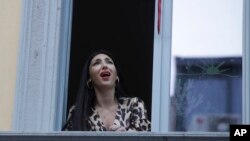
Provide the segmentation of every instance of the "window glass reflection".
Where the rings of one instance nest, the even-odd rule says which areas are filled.
[[[229,131],[229,124],[235,124],[241,122],[241,116],[242,80],[241,57],[229,57],[225,58],[176,58],[176,66],[177,64],[176,74],[175,93],[171,98],[172,106],[175,112],[174,115],[175,115],[174,120],[175,124],[173,128],[177,131]]]
[[[241,123],[242,117],[242,42],[243,0],[191,0],[187,1],[183,0],[173,0],[173,7],[172,36],[171,89],[170,96],[171,100],[170,119],[170,131],[193,131],[224,132],[229,130],[229,124]]]

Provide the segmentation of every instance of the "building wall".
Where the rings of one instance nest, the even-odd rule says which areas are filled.
[[[17,58],[19,42],[20,17],[21,11],[21,0],[1,0],[0,3],[0,59],[0,116],[0,131],[7,131],[11,130],[12,116],[12,115],[14,104],[15,87],[16,79]]]

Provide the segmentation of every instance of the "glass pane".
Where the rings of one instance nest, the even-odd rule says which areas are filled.
[[[229,131],[229,124],[241,123],[242,115],[242,32],[243,0],[191,0],[187,1],[181,0],[173,0],[173,21],[172,54],[171,77],[171,111],[170,115],[171,131],[195,131],[222,132]]]

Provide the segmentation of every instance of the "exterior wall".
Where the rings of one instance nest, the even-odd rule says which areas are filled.
[[[0,131],[7,131],[11,130],[12,117],[14,102],[15,87],[16,79],[16,71],[17,59],[19,40],[19,32],[21,4],[21,0],[1,0],[0,3],[0,59],[0,116]]]

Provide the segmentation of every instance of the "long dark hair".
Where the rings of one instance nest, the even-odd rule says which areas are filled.
[[[79,89],[76,98],[75,107],[76,105],[75,110],[73,118],[73,130],[78,131],[89,131],[90,127],[88,123],[88,119],[89,117],[92,113],[92,109],[95,105],[96,95],[95,97],[95,92],[93,88],[91,89],[87,86],[87,82],[90,76],[89,75],[89,68],[91,60],[97,55],[100,54],[104,54],[109,56],[113,61],[117,71],[117,75],[119,78],[119,83],[116,84],[115,91],[115,96],[118,100],[119,98],[120,97],[127,96],[127,90],[124,85],[124,80],[119,67],[116,63],[113,56],[112,55],[109,51],[103,50],[99,50],[94,52],[89,56],[84,65],[81,74],[81,78]]]

